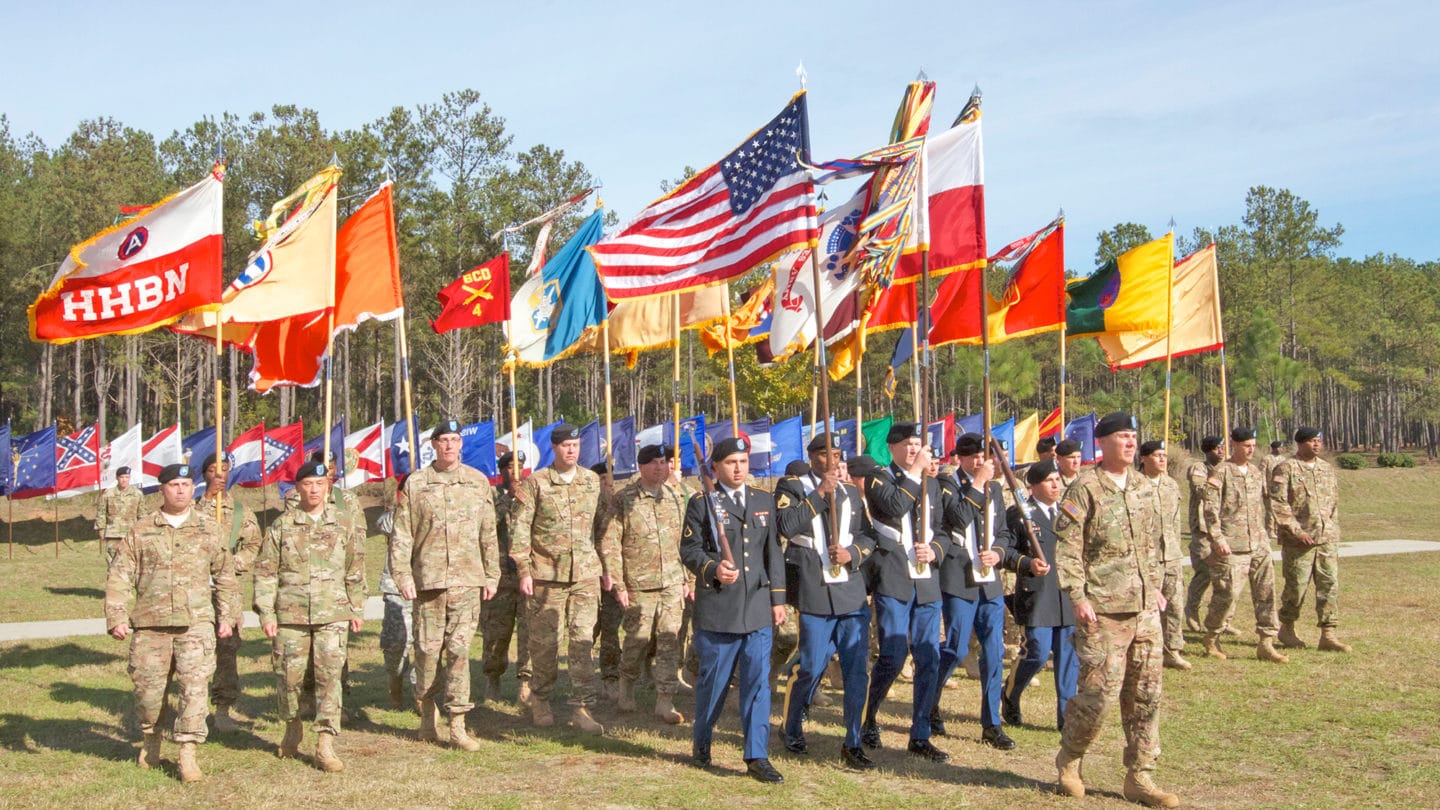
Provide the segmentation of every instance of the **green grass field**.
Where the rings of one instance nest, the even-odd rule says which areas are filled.
[[[1081,806],[1053,795],[1054,695],[1047,671],[1025,692],[1026,724],[1010,730],[1020,749],[1004,754],[979,745],[978,684],[964,680],[943,694],[952,736],[934,741],[953,756],[945,766],[920,762],[903,752],[909,686],[898,684],[881,717],[886,733],[877,771],[858,775],[838,768],[839,705],[813,710],[808,758],[790,757],[772,737],[773,760],[788,781],[771,789],[743,777],[733,695],[715,742],[716,774],[687,767],[689,729],[599,710],[608,734],[596,739],[563,729],[533,730],[513,702],[516,682],[506,676],[504,702],[483,704],[468,719],[482,740],[482,751],[468,755],[414,742],[415,714],[387,710],[376,623],[352,640],[350,717],[338,747],[348,771],[329,777],[300,762],[276,760],[273,752],[278,736],[267,642],[249,630],[241,659],[245,723],[237,734],[215,734],[200,750],[207,781],[186,787],[176,781],[174,744],[165,744],[163,770],[143,773],[132,764],[138,740],[123,644],[103,637],[0,644],[0,747],[0,807],[83,805],[90,807],[202,805],[429,806],[714,806],[718,805],[1044,807]],[[1342,563],[1342,628],[1353,655],[1294,651],[1288,667],[1256,661],[1247,599],[1236,617],[1242,636],[1225,643],[1233,658],[1223,662],[1200,658],[1197,644],[1191,644],[1192,673],[1166,673],[1159,782],[1195,807],[1440,807],[1439,654],[1440,554],[1347,558]],[[64,547],[55,560],[45,525],[17,547],[14,562],[0,562],[2,621],[100,615],[101,558],[92,541]],[[1420,506],[1436,474],[1422,470],[1364,470],[1345,482],[1344,523],[1351,537],[1433,539]],[[1120,806],[1122,732],[1114,715],[1084,766],[1093,797],[1084,806]],[[380,545],[372,538],[372,568],[378,567]],[[1306,620],[1300,632],[1313,642],[1316,633]]]

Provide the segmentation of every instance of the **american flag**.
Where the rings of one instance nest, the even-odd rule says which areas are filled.
[[[610,300],[623,301],[685,291],[726,282],[796,245],[803,245],[818,236],[812,180],[797,158],[809,152],[806,96],[802,90],[777,116],[724,158],[645,209],[617,234],[589,248]]]

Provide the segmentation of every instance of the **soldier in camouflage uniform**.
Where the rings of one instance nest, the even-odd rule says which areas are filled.
[[[1284,585],[1279,616],[1281,626],[1278,638],[1283,646],[1304,648],[1305,644],[1294,631],[1311,579],[1315,584],[1315,603],[1321,635],[1317,647],[1324,651],[1349,652],[1351,648],[1336,637],[1338,602],[1338,546],[1340,535],[1338,520],[1338,481],[1334,467],[1318,455],[1323,449],[1323,434],[1313,427],[1301,427],[1295,432],[1296,456],[1278,466],[1271,475],[1268,486],[1269,501],[1282,549],[1282,566]]]
[[[498,589],[493,599],[483,604],[481,617],[484,652],[482,670],[488,680],[488,698],[498,700],[500,693],[500,678],[509,666],[509,652],[513,636],[516,648],[516,676],[519,683],[518,699],[522,705],[528,705],[531,697],[531,675],[528,626],[525,598],[520,592],[518,570],[509,555],[511,550],[510,527],[519,504],[518,485],[512,478],[516,460],[511,452],[506,452],[497,461],[502,484],[494,489],[498,544],[502,567]],[[521,450],[518,461],[520,468],[525,464],[525,455]]]
[[[511,528],[511,555],[519,572],[521,593],[528,599],[531,662],[534,669],[531,705],[532,720],[538,727],[554,724],[549,697],[557,679],[559,639],[562,622],[566,631],[571,692],[572,724],[584,732],[599,734],[604,730],[589,712],[597,697],[592,649],[603,575],[607,587],[612,584],[596,547],[595,522],[600,505],[601,479],[590,470],[578,466],[579,428],[560,424],[550,435],[556,458],[552,466],[534,473],[521,487],[521,501]]]
[[[616,594],[622,589],[618,586],[601,592],[596,624],[592,638],[598,649],[597,654],[598,668],[601,680],[601,692],[606,700],[613,704],[619,702],[622,649],[620,633],[627,609],[618,602]],[[606,532],[613,514],[615,492],[613,479],[605,462],[601,462],[591,466],[590,470],[600,476],[601,486],[600,504],[595,522],[596,542]]]
[[[1214,592],[1206,617],[1205,653],[1222,660],[1227,657],[1217,644],[1222,627],[1229,622],[1247,578],[1250,584],[1258,639],[1256,654],[1258,659],[1275,663],[1287,663],[1289,659],[1273,647],[1278,628],[1275,604],[1273,564],[1265,524],[1265,481],[1260,470],[1250,462],[1256,447],[1255,430],[1241,427],[1231,431],[1231,456],[1215,468],[1206,482],[1203,507],[1206,532],[1201,552],[1209,564]]]
[[[635,711],[634,688],[653,640],[655,648],[654,676],[656,691],[655,716],[670,725],[681,723],[684,718],[674,707],[679,661],[679,630],[685,603],[690,594],[689,578],[678,553],[686,505],[691,492],[673,479],[671,452],[661,445],[642,447],[637,456],[639,476],[616,494],[602,549],[619,557],[606,562],[610,572],[623,571],[614,589],[618,603],[625,608],[625,636],[617,705],[621,711]]]
[[[1276,440],[1270,443],[1270,452],[1264,456],[1260,463],[1265,481],[1270,483],[1277,468],[1287,460],[1283,451],[1284,441]],[[1277,528],[1271,503],[1268,497],[1264,499],[1266,519],[1266,529],[1268,537],[1272,543],[1277,539]]]
[[[142,769],[159,766],[161,735],[158,723],[172,666],[179,685],[179,707],[173,729],[174,740],[180,744],[179,770],[182,781],[191,782],[204,778],[195,758],[195,747],[206,740],[206,685],[215,668],[215,638],[229,636],[240,620],[240,601],[231,557],[211,518],[207,520],[192,503],[193,485],[190,465],[176,464],[165,467],[158,476],[163,500],[161,510],[141,516],[122,543],[108,574],[105,604],[107,629],[116,640],[130,639],[129,665],[144,741],[137,761]]]
[[[231,463],[228,458],[211,453],[205,460],[201,471],[207,486],[205,494],[195,504],[198,515],[217,525],[220,537],[233,557],[235,576],[239,582],[251,568],[262,539],[257,521],[250,510],[226,492]],[[216,731],[223,733],[236,731],[236,725],[231,716],[232,709],[240,694],[238,664],[243,616],[237,612],[231,634],[217,635],[215,672],[210,691],[214,709],[212,720]],[[217,524],[216,500],[220,505]]]
[[[448,418],[435,427],[430,438],[436,454],[432,464],[408,476],[394,519],[394,532],[389,549],[391,572],[402,596],[414,602],[415,663],[421,722],[418,735],[422,741],[438,742],[436,703],[443,700],[448,719],[450,745],[469,751],[479,750],[479,744],[466,732],[465,716],[473,706],[470,697],[470,647],[479,620],[482,601],[492,598],[497,587],[500,569],[492,488],[484,475],[460,462],[461,424]]]
[[[318,698],[314,729],[318,736],[315,764],[326,772],[340,772],[344,766],[332,747],[340,731],[342,701],[341,679],[349,633],[362,630],[366,590],[364,563],[364,534],[328,499],[329,477],[324,463],[308,462],[295,474],[298,502],[269,527],[255,562],[255,606],[264,634],[273,640],[272,662],[277,679],[279,715],[287,726],[277,754],[282,758],[295,758],[304,733],[299,711],[301,687],[313,654],[315,685]]]
[[[1057,760],[1059,792],[1074,798],[1086,795],[1080,767],[1083,757],[1100,732],[1105,714],[1118,699],[1126,741],[1123,760],[1128,772],[1122,794],[1129,800],[1160,807],[1178,807],[1178,797],[1155,786],[1152,776],[1160,752],[1159,713],[1161,702],[1163,634],[1160,617],[1165,604],[1155,487],[1134,469],[1138,423],[1128,414],[1112,413],[1097,422],[1095,434],[1104,455],[1099,465],[1081,471],[1064,494],[1055,523],[1059,584],[1072,600],[1076,624],[1075,647],[1081,665],[1077,694],[1068,701]]]
[[[404,683],[408,678],[413,692],[415,682],[415,674],[408,651],[413,643],[413,629],[412,622],[413,602],[403,597],[391,573],[388,553],[384,560],[379,581],[384,610],[380,638],[380,646],[384,660],[391,709],[401,709],[404,705]],[[395,505],[403,496],[403,479],[397,483],[394,503],[378,518],[378,528],[387,536],[387,542],[393,538]]]
[[[131,470],[127,465],[116,470],[116,485],[101,495],[94,526],[98,536],[103,544],[108,566],[114,560],[122,540],[127,536],[132,525],[138,520],[143,508],[144,494],[140,488],[130,486]]]
[[[1202,603],[1211,586],[1209,565],[1202,550],[1205,546],[1205,536],[1203,504],[1206,483],[1215,467],[1223,460],[1223,439],[1219,436],[1204,436],[1200,445],[1204,458],[1191,464],[1185,472],[1185,479],[1189,487],[1189,541],[1188,550],[1192,564],[1192,574],[1187,590],[1184,613],[1185,627],[1194,632],[1200,632],[1204,629],[1200,619]]]
[[[1180,503],[1181,495],[1178,483],[1168,474],[1168,455],[1163,441],[1147,441],[1140,445],[1141,465],[1146,477],[1156,489],[1156,502],[1162,540],[1159,546],[1163,578],[1162,591],[1166,604],[1162,617],[1165,667],[1180,670],[1189,670],[1193,667],[1181,654],[1185,645],[1183,634],[1182,599],[1183,576],[1180,540]]]

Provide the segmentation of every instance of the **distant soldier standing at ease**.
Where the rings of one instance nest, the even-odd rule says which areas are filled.
[[[468,751],[479,750],[479,743],[469,736],[464,719],[473,706],[470,695],[470,648],[479,619],[482,601],[494,597],[500,569],[491,485],[481,473],[461,463],[461,424],[455,419],[445,419],[432,432],[431,443],[436,453],[433,463],[408,476],[394,516],[394,530],[389,549],[390,569],[403,598],[413,600],[414,664],[417,673],[416,690],[420,700],[419,740],[438,743],[437,704],[442,703],[448,717],[450,745]]]
[[[211,518],[207,520],[192,503],[193,485],[190,465],[175,464],[165,467],[158,476],[163,501],[160,511],[141,516],[120,546],[108,576],[105,605],[107,629],[116,640],[130,639],[129,666],[144,740],[137,763],[146,770],[160,765],[161,730],[158,725],[171,666],[179,685],[179,706],[173,729],[174,740],[180,744],[179,771],[182,782],[196,782],[204,777],[196,761],[196,745],[206,740],[206,686],[215,668],[215,638],[229,636],[238,624],[241,610],[231,558]]]
[[[1301,427],[1295,432],[1296,456],[1280,464],[1271,475],[1268,486],[1269,499],[1282,549],[1283,592],[1279,617],[1281,626],[1278,638],[1284,647],[1305,647],[1294,631],[1311,579],[1315,584],[1315,605],[1321,634],[1317,649],[1348,653],[1352,648],[1338,639],[1335,632],[1338,619],[1338,546],[1340,535],[1338,516],[1338,481],[1334,467],[1318,455],[1323,449],[1323,434],[1314,427]]]
[[[1054,458],[1061,482],[1062,492],[1072,484],[1080,472],[1083,460],[1081,443],[1074,439],[1066,439],[1061,441],[1056,445]]]
[[[113,562],[121,543],[141,514],[144,500],[144,495],[140,488],[130,486],[131,470],[127,465],[116,469],[116,485],[104,492],[101,497],[94,526],[103,545],[108,565]]]
[[[207,486],[206,493],[194,504],[199,516],[217,527],[221,541],[232,556],[237,584],[249,572],[262,540],[258,523],[250,510],[226,492],[231,464],[227,454],[212,453],[204,460],[201,471]],[[238,671],[238,656],[241,644],[242,615],[236,612],[231,634],[218,634],[215,653],[216,666],[210,689],[211,700],[214,704],[213,723],[216,733],[234,732],[237,728],[230,711],[240,695],[240,683]],[[217,500],[219,504],[217,522]]]
[[[1223,440],[1220,436],[1210,435],[1202,438],[1200,445],[1204,458],[1191,464],[1185,471],[1185,478],[1189,488],[1188,524],[1189,540],[1188,550],[1192,564],[1192,575],[1188,585],[1184,611],[1184,620],[1186,628],[1194,632],[1202,632],[1201,607],[1211,583],[1210,568],[1202,549],[1206,546],[1203,509],[1205,485],[1213,470],[1223,459]]]
[[[531,674],[528,627],[525,596],[520,593],[518,569],[509,555],[511,550],[510,527],[519,506],[519,481],[511,478],[515,471],[525,465],[525,454],[523,450],[519,452],[518,466],[513,452],[506,452],[496,460],[501,482],[494,489],[497,535],[502,566],[497,593],[482,606],[481,627],[484,649],[482,670],[487,680],[487,700],[499,700],[501,677],[509,666],[509,652],[513,636],[516,648],[516,677],[519,684],[517,699],[521,705],[529,706]]]
[[[1080,770],[1083,757],[1100,732],[1107,711],[1118,700],[1126,740],[1124,762],[1127,772],[1122,794],[1129,800],[1156,807],[1178,807],[1180,798],[1157,787],[1151,778],[1160,752],[1159,713],[1161,703],[1163,634],[1160,617],[1165,606],[1154,486],[1134,469],[1138,424],[1131,415],[1115,412],[1100,419],[1094,431],[1104,455],[1098,466],[1082,471],[1064,494],[1055,525],[1060,584],[1070,595],[1076,623],[1075,647],[1081,664],[1077,694],[1068,702],[1057,761],[1059,792],[1081,798],[1086,790]]]
[[[1166,604],[1162,617],[1164,641],[1164,667],[1188,671],[1193,667],[1181,654],[1184,648],[1182,605],[1183,576],[1180,540],[1180,491],[1178,483],[1168,474],[1168,455],[1163,441],[1153,440],[1140,444],[1141,465],[1145,476],[1156,487],[1156,497],[1162,541],[1159,546],[1164,579],[1162,589]]]
[[[329,475],[323,462],[307,462],[296,474],[294,482],[299,501],[269,527],[255,562],[255,605],[264,635],[274,640],[272,660],[277,680],[279,716],[287,725],[278,753],[281,758],[296,758],[303,735],[303,722],[299,715],[300,693],[313,650],[317,707],[314,727],[318,737],[314,764],[325,772],[339,772],[345,767],[333,749],[341,724],[342,693],[341,684],[349,632],[361,631],[367,594],[364,561],[364,532],[328,497]]]

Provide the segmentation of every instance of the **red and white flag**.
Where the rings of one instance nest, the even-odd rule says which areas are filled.
[[[218,167],[199,183],[72,247],[50,284],[28,309],[31,339],[40,342],[65,343],[98,336],[142,333],[173,323],[188,312],[213,308],[220,301],[222,256],[222,176]]]
[[[77,432],[64,436],[58,436],[56,440],[56,498],[63,498],[97,490],[100,479],[100,449],[98,425],[92,424]]]
[[[157,433],[142,444],[142,461],[140,475],[136,477],[136,483],[143,488],[159,487],[158,476],[165,466],[184,462],[184,452],[179,424],[176,424]]]
[[[900,283],[917,281],[922,275],[921,250],[928,246],[930,274],[937,277],[953,271],[985,267],[987,257],[985,235],[983,143],[978,108],[971,116],[944,132],[927,136],[922,156],[921,188],[929,203],[919,211],[904,253],[897,264],[894,281]]]
[[[344,438],[345,472],[342,487],[351,488],[367,482],[385,479],[385,456],[384,427],[382,422],[348,435]]]
[[[588,248],[610,299],[617,302],[681,292],[722,283],[739,276],[788,249],[818,237],[812,179],[796,158],[809,153],[806,95],[801,90],[778,115],[720,161],[692,177],[669,194],[650,205],[618,233]]]
[[[119,436],[111,440],[101,451],[101,468],[100,489],[106,490],[116,484],[116,470],[122,467],[130,467],[132,482],[138,483],[142,475],[143,441],[141,424],[137,423]]]

